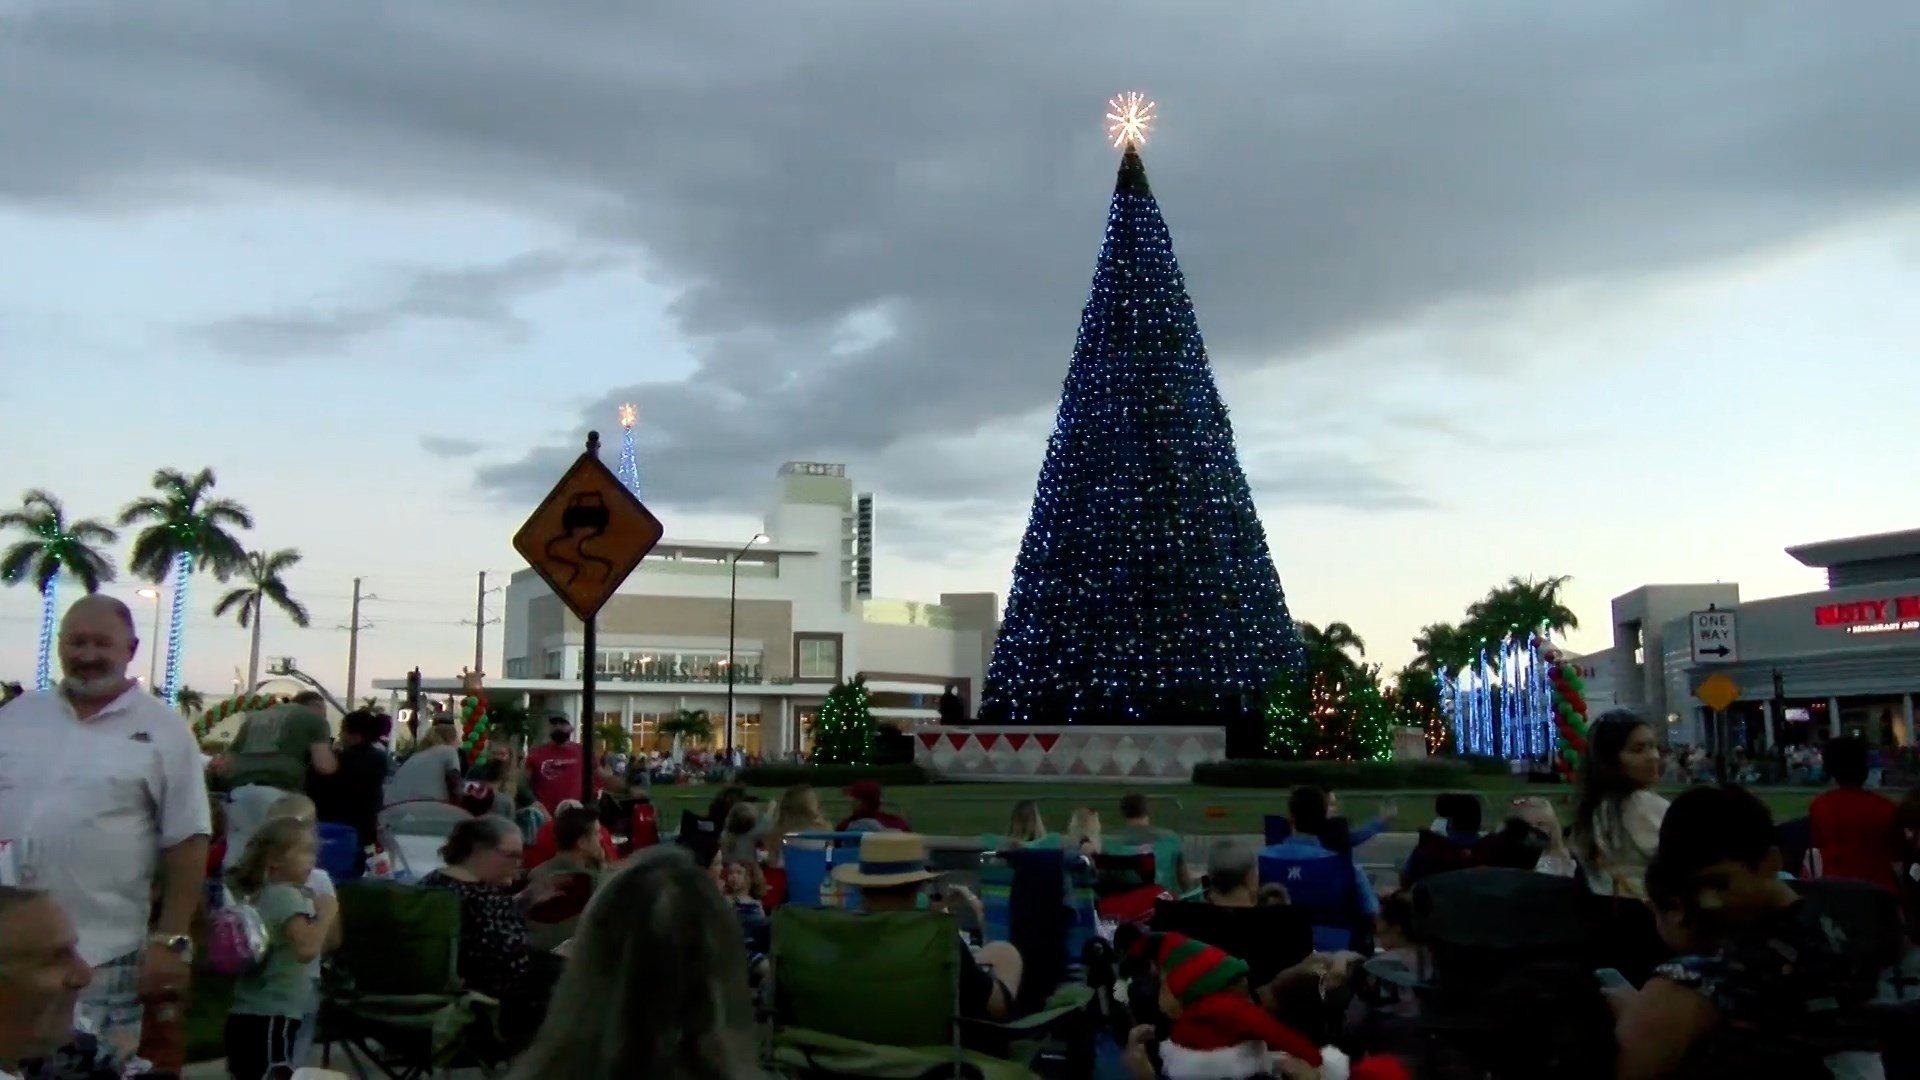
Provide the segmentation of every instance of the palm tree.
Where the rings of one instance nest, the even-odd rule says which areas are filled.
[[[201,692],[185,685],[179,687],[175,695],[175,704],[179,712],[184,716],[190,716],[195,713],[204,711],[205,705],[205,697]]]
[[[248,585],[231,590],[219,600],[214,609],[215,616],[224,616],[237,608],[237,621],[243,629],[251,624],[252,636],[247,686],[249,690],[258,685],[258,677],[264,604],[269,599],[284,612],[297,627],[306,628],[310,623],[309,614],[302,604],[291,597],[282,575],[301,560],[298,550],[284,549],[270,553],[256,552],[247,554],[244,574]]]
[[[174,581],[167,663],[163,686],[168,701],[176,701],[189,579],[197,569],[208,569],[222,582],[246,565],[246,552],[229,529],[251,529],[253,522],[248,510],[233,501],[209,496],[216,482],[212,469],[203,469],[191,478],[180,471],[162,468],[155,473],[151,481],[158,494],[136,500],[122,511],[120,525],[150,522],[135,538],[129,557],[130,569],[158,585],[171,575]]]
[[[660,723],[658,730],[660,735],[665,736],[681,735],[689,742],[699,742],[708,740],[712,737],[713,727],[711,719],[705,710],[694,710],[682,709],[675,716]]]
[[[37,688],[44,690],[50,685],[50,665],[55,625],[57,581],[64,571],[78,578],[89,595],[97,591],[102,583],[114,580],[115,570],[110,560],[92,545],[114,542],[116,534],[111,528],[91,520],[67,522],[61,503],[50,494],[38,489],[26,492],[21,509],[0,515],[0,529],[18,529],[30,535],[0,554],[0,580],[11,587],[31,578],[42,596],[42,620],[36,671]]]
[[[1555,634],[1578,628],[1578,617],[1560,599],[1561,590],[1571,580],[1569,576],[1559,575],[1540,581],[1515,575],[1469,607],[1466,620],[1477,643],[1489,644],[1517,636],[1523,639],[1528,635],[1543,630]]]
[[[1465,663],[1472,651],[1469,631],[1450,623],[1438,623],[1424,626],[1412,641],[1417,653],[1410,666],[1435,674],[1443,668],[1457,670]]]
[[[618,720],[606,720],[595,727],[596,749],[601,756],[616,754],[625,755],[630,752],[632,743],[630,733],[625,724]]]
[[[1335,621],[1322,628],[1310,623],[1302,622],[1297,624],[1298,635],[1307,652],[1309,668],[1312,672],[1326,676],[1334,685],[1345,686],[1353,683],[1360,672],[1359,658],[1365,656],[1365,644],[1349,624]]]

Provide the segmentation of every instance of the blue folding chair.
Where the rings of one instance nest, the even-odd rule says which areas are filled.
[[[1261,885],[1278,884],[1287,890],[1290,904],[1306,912],[1313,925],[1314,950],[1330,952],[1352,950],[1362,915],[1353,863],[1349,856],[1334,854],[1303,858],[1279,853],[1269,846],[1257,858]]]

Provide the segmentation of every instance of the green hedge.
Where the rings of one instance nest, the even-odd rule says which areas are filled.
[[[764,764],[741,769],[739,783],[758,788],[782,788],[804,783],[822,789],[838,789],[859,780],[873,780],[884,786],[916,786],[934,783],[934,778],[927,770],[916,764],[903,764],[879,766],[782,764]]]
[[[1193,783],[1210,786],[1248,788],[1289,788],[1306,784],[1339,789],[1437,789],[1459,786],[1475,775],[1488,775],[1487,770],[1477,763],[1459,759],[1432,759],[1421,761],[1365,762],[1290,761],[1243,759],[1198,764],[1193,772]],[[1498,774],[1508,771],[1504,763],[1496,762]]]

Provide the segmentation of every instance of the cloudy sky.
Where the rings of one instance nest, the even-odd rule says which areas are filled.
[[[111,515],[162,465],[216,468],[221,490],[257,511],[254,544],[306,553],[292,581],[317,614],[304,633],[270,620],[267,650],[343,678],[348,595],[356,575],[373,591],[361,678],[470,661],[474,573],[517,566],[507,538],[590,426],[612,430],[617,402],[638,402],[645,493],[676,535],[750,535],[783,459],[841,460],[880,500],[880,592],[915,599],[953,588],[1005,591],[1102,228],[1116,157],[1100,130],[1108,96],[1135,87],[1156,98],[1163,121],[1145,157],[1175,239],[1291,603],[1299,618],[1350,621],[1384,661],[1401,662],[1419,625],[1448,617],[1505,575],[1566,573],[1597,646],[1607,597],[1648,581],[1739,580],[1750,596],[1802,590],[1818,582],[1779,550],[1793,542],[1916,524],[1903,498],[1920,453],[1902,432],[1920,384],[1920,91],[1920,8],[1910,3],[1519,3],[751,2],[614,5],[576,0],[226,0],[153,4],[0,0],[0,363],[8,383],[0,493],[47,486],[80,515]],[[246,634],[211,617],[212,583],[196,583],[187,681],[223,690],[245,659]],[[38,601],[21,588],[0,596],[0,676],[30,676]]]

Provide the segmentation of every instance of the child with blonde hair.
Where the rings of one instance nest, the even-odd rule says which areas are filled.
[[[265,948],[251,968],[237,977],[225,1032],[228,1073],[235,1080],[260,1080],[277,1069],[294,1070],[302,1023],[318,1009],[310,967],[320,956],[329,928],[319,917],[307,884],[316,867],[318,848],[314,827],[296,817],[269,818],[255,831],[229,877],[232,895],[255,910],[266,932]]]
[[[316,920],[325,927],[322,953],[330,953],[339,947],[342,935],[334,883],[328,873],[317,867],[309,874],[305,884],[313,899]],[[293,1059],[296,1067],[310,1059],[317,1025],[318,989],[321,977],[321,960],[317,957],[308,964],[310,979],[315,989],[315,1009],[303,1017],[295,1045]],[[267,811],[266,820],[290,819],[317,830],[317,810],[314,801],[302,794],[289,794],[275,801]]]

